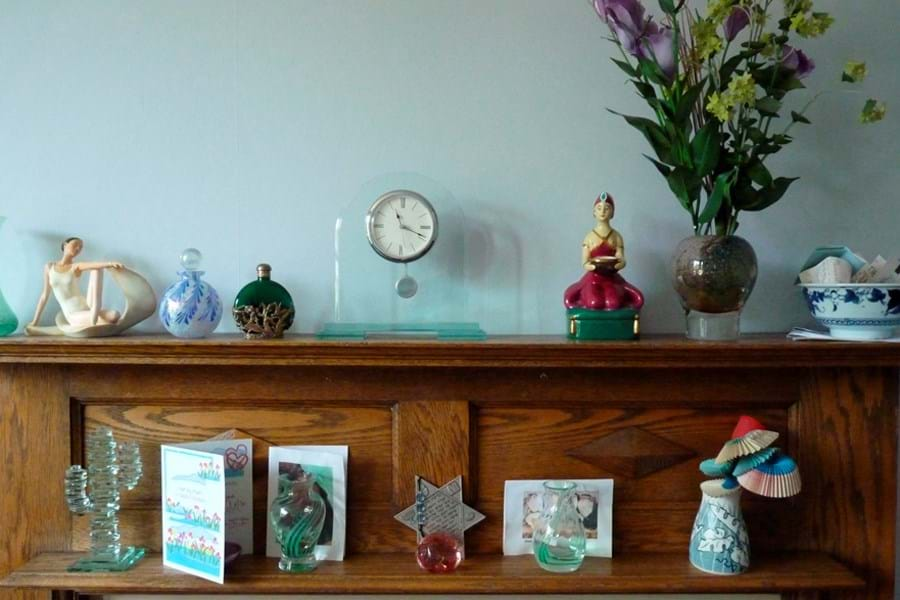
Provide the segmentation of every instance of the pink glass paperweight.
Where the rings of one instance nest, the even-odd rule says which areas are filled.
[[[462,561],[462,553],[458,540],[452,535],[441,532],[426,535],[418,546],[416,555],[417,563],[422,569],[432,573],[447,573],[456,570]]]

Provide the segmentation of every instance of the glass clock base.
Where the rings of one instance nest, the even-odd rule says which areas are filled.
[[[439,322],[417,323],[377,323],[355,322],[331,322],[325,324],[322,330],[317,334],[319,338],[326,339],[333,338],[353,339],[394,338],[419,338],[445,340],[484,340],[488,337],[476,322]]]

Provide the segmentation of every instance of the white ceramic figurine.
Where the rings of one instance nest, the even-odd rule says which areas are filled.
[[[24,330],[28,336],[100,337],[117,335],[149,317],[155,312],[156,298],[151,286],[142,276],[118,262],[74,262],[84,247],[81,238],[73,237],[64,241],[61,246],[63,257],[58,261],[52,261],[45,266],[43,288],[33,320]],[[103,276],[107,269],[125,297],[125,306],[122,312],[102,307]],[[52,292],[62,310],[55,316],[55,326],[40,326],[39,322]],[[86,294],[82,292],[80,284],[81,275],[86,272],[90,273]]]

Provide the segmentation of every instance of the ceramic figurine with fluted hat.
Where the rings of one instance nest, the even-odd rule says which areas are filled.
[[[689,559],[696,569],[712,574],[731,575],[744,573],[750,567],[750,543],[740,505],[741,491],[745,489],[759,495],[771,498],[784,498],[798,494],[802,488],[798,465],[791,458],[773,445],[780,435],[776,432],[766,429],[761,422],[751,416],[741,416],[730,439],[725,443],[716,458],[707,459],[700,464],[700,471],[714,479],[701,483],[702,501],[696,517],[690,543]]]
[[[586,235],[582,244],[581,260],[585,274],[565,291],[564,299],[569,327],[568,334],[570,338],[582,340],[625,340],[636,339],[639,334],[639,313],[644,303],[644,297],[639,289],[626,281],[619,272],[626,266],[624,237],[609,224],[615,214],[615,201],[609,193],[603,193],[594,201],[593,212],[596,224]]]

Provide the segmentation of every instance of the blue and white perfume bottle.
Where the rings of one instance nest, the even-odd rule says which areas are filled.
[[[159,317],[166,329],[175,336],[181,338],[204,338],[215,330],[222,318],[223,306],[218,293],[214,288],[201,278],[204,272],[198,269],[203,258],[201,252],[193,247],[182,251],[181,264],[184,270],[179,272],[181,280],[168,287],[162,297],[159,308]]]

